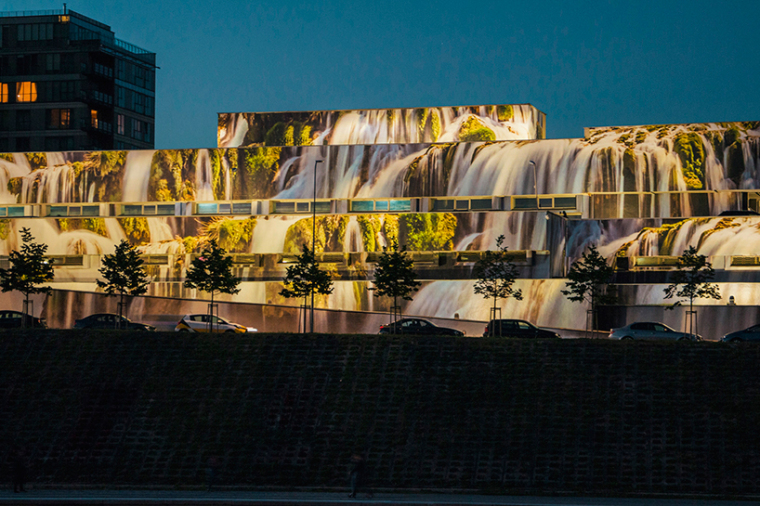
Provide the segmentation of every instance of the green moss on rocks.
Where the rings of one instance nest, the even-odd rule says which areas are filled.
[[[399,215],[399,242],[406,245],[410,251],[447,251],[453,249],[453,238],[456,230],[457,222],[456,216],[451,213],[426,213],[424,214],[405,214]]]
[[[497,108],[497,117],[499,121],[504,122],[512,120],[514,116],[514,113],[512,105],[498,105]]]
[[[733,126],[733,127],[728,129],[725,133],[724,140],[725,146],[729,146],[738,141],[740,141],[741,137],[741,131],[737,127]]]
[[[185,152],[190,150],[159,150],[154,153],[151,164],[148,188],[148,199],[159,201],[190,200],[194,199],[194,191],[191,196],[183,192],[185,179],[183,174],[186,164],[190,165],[194,174],[197,157],[197,150],[192,154]],[[188,170],[188,180],[192,178]]]
[[[63,218],[57,220],[59,229],[64,232],[78,230],[85,230],[93,232],[104,237],[109,237],[104,218]]]
[[[335,216],[318,216],[316,223],[315,252],[336,251],[343,251],[346,229],[349,217],[344,215],[339,215]],[[297,254],[302,252],[302,247],[305,243],[311,247],[312,241],[312,218],[310,217],[298,221],[290,226],[286,234],[283,250],[287,254]]]
[[[641,130],[636,133],[635,140],[637,144],[641,144],[641,143],[645,142],[646,139],[648,135],[648,132],[644,130]]]
[[[268,198],[272,192],[272,181],[279,168],[279,159],[282,149],[278,147],[255,147],[243,150],[243,171],[238,171],[236,183],[233,187],[233,198]]]
[[[415,108],[416,123],[418,131],[419,139],[424,141],[425,137],[424,134],[429,112],[427,108]]]
[[[306,146],[312,144],[311,134],[312,130],[312,126],[299,122],[293,122],[293,135],[294,145],[301,146]]]
[[[230,148],[226,150],[225,155],[229,162],[230,168],[234,171],[238,169],[238,150],[235,148]]]
[[[399,244],[399,219],[398,215],[393,215],[389,214],[384,216],[383,226],[382,231],[385,236],[388,243],[390,244],[394,243]]]
[[[0,159],[5,160],[9,162],[13,162],[14,161],[13,156],[11,153],[0,153]]]
[[[465,142],[490,141],[495,141],[496,137],[494,132],[480,121],[480,119],[475,116],[471,116],[461,124],[458,135],[458,140]]]
[[[436,143],[440,136],[442,128],[440,116],[437,110],[431,110],[430,123],[431,121],[432,141]]]
[[[230,252],[245,252],[249,250],[250,244],[257,221],[256,218],[237,219],[230,217],[215,218],[208,222],[203,229],[202,233],[207,240],[215,240],[220,247]]]
[[[688,189],[702,189],[704,185],[705,150],[700,136],[692,132],[678,134],[674,141],[674,150],[681,160],[681,170]]]
[[[265,135],[265,146],[294,146],[294,127],[283,122],[278,122],[270,129],[269,129]]]
[[[10,235],[11,229],[12,231],[11,223],[9,219],[0,219],[0,240],[7,240]]]
[[[13,177],[8,180],[7,187],[8,192],[12,194],[17,196],[21,194],[22,189],[23,185],[23,177]]]
[[[150,240],[149,229],[147,219],[143,217],[137,217],[133,218],[119,218],[118,221],[131,245],[138,245],[147,244]]]
[[[361,231],[364,250],[368,252],[374,252],[379,250],[378,246],[377,237],[382,229],[382,219],[380,215],[359,215],[357,218]]]
[[[47,167],[47,162],[46,153],[35,153],[32,152],[28,153],[24,153],[31,166],[33,170],[35,170]]]

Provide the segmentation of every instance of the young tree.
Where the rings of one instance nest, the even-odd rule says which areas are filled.
[[[709,282],[714,278],[714,272],[711,263],[707,261],[706,256],[698,254],[695,246],[689,246],[678,259],[675,272],[671,275],[672,284],[665,288],[665,298],[670,299],[675,297],[689,300],[689,332],[693,334],[694,313],[693,308],[694,299],[700,298],[722,299],[718,286]],[[672,309],[681,305],[681,301],[677,301],[667,309]]]
[[[411,294],[417,291],[421,283],[416,280],[416,272],[413,266],[413,260],[407,255],[405,246],[399,250],[397,242],[392,242],[390,248],[385,248],[377,263],[374,273],[374,287],[369,289],[374,291],[374,297],[388,296],[393,298],[393,308],[391,313],[394,317],[394,325],[398,319],[397,301],[399,297],[405,300],[413,300]]]
[[[501,234],[496,241],[497,251],[486,251],[484,257],[477,262],[474,268],[474,274],[477,280],[474,286],[474,293],[483,295],[486,299],[493,298],[493,307],[491,311],[491,319],[496,319],[498,299],[513,297],[518,300],[522,300],[522,290],[514,290],[513,285],[519,273],[518,269],[511,261],[508,255],[508,247],[503,245],[505,237]],[[491,333],[494,333],[496,325],[491,325]]]
[[[30,295],[41,293],[49,294],[52,289],[48,286],[37,286],[43,283],[50,281],[54,278],[53,260],[47,259],[45,255],[49,245],[37,243],[28,228],[21,228],[21,234],[23,243],[20,250],[11,251],[8,259],[11,266],[7,269],[0,268],[0,286],[3,292],[18,291],[24,293],[24,327],[30,318],[29,311],[29,299]]]
[[[218,244],[215,240],[211,240],[198,257],[193,260],[187,270],[185,276],[184,287],[197,289],[211,293],[211,302],[209,306],[209,330],[213,333],[213,318],[214,296],[216,292],[231,294],[237,294],[240,290],[238,286],[241,279],[232,275],[232,260]]]
[[[588,302],[591,307],[591,331],[596,330],[598,326],[597,307],[601,304],[612,304],[616,302],[616,296],[608,291],[609,284],[614,274],[614,268],[607,264],[606,260],[593,245],[582,256],[582,258],[573,263],[568,273],[569,280],[566,286],[567,290],[562,290],[563,294],[567,296],[569,300],[576,302]],[[588,317],[585,324],[588,331]]]
[[[97,286],[105,291],[108,297],[118,295],[120,299],[119,305],[119,321],[122,321],[124,302],[125,296],[138,296],[146,293],[150,281],[143,266],[143,261],[137,251],[123,238],[122,241],[117,245],[113,254],[104,255],[102,262],[103,266],[99,269],[99,273],[104,277],[106,281],[96,280]]]
[[[305,243],[302,254],[297,256],[297,262],[287,268],[286,277],[284,280],[285,287],[280,291],[280,295],[286,298],[304,298],[306,304],[306,298],[312,296],[312,304],[314,292],[325,295],[331,294],[333,290],[332,281],[329,274],[319,268],[315,255]],[[306,328],[306,314],[304,311],[304,333]],[[313,333],[313,307],[312,305],[312,315],[311,330]]]

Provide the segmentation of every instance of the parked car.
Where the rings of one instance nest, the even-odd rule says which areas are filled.
[[[677,331],[659,322],[635,322],[623,327],[611,330],[609,334],[609,339],[628,340],[657,340],[698,341],[702,339],[700,335]]]
[[[46,320],[22,313],[22,312],[11,310],[0,310],[0,328],[4,329],[13,328],[47,328]]]
[[[209,314],[190,314],[185,316],[176,324],[175,331],[180,332],[209,332]],[[213,332],[241,333],[252,332],[256,332],[257,329],[230,322],[221,317],[215,316],[211,316],[211,321],[213,328]]]
[[[531,323],[523,320],[509,319],[499,319],[495,320],[491,320],[486,327],[484,332],[483,337],[492,337],[527,338],[560,338],[560,335],[553,331],[537,327]]]
[[[78,329],[106,329],[129,330],[152,331],[157,330],[154,326],[143,323],[131,321],[129,318],[110,313],[96,313],[81,319],[76,320],[73,328]]]
[[[746,329],[730,333],[725,335],[720,341],[727,342],[736,342],[751,341],[756,342],[760,341],[760,324],[757,324]]]
[[[426,335],[441,335],[464,336],[464,332],[456,329],[438,326],[427,320],[416,318],[403,318],[394,323],[386,325],[381,325],[379,334],[403,334]]]

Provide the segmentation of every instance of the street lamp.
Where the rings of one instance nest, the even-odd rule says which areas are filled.
[[[314,166],[313,189],[312,214],[313,216],[312,225],[312,253],[314,261],[316,263],[315,249],[316,227],[316,194],[317,172],[317,166],[324,160],[316,160]],[[314,334],[314,285],[312,279],[311,288],[311,304],[310,327],[310,333]]]

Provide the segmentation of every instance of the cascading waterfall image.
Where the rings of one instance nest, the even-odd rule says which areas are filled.
[[[489,302],[473,296],[472,261],[460,253],[492,250],[500,234],[511,251],[529,251],[520,285],[528,298],[501,302],[503,312],[538,323],[580,328],[583,315],[560,294],[565,282],[560,273],[594,243],[612,264],[618,256],[679,255],[685,246],[693,245],[706,255],[750,255],[760,233],[756,218],[715,218],[720,212],[746,208],[760,187],[760,122],[746,122],[589,128],[584,138],[544,140],[545,115],[529,105],[292,113],[232,113],[219,115],[218,149],[22,153],[0,154],[0,202],[6,207],[0,221],[0,255],[19,247],[21,227],[48,243],[50,255],[101,255],[109,253],[124,238],[145,255],[166,256],[166,265],[153,268],[154,293],[163,293],[160,283],[181,281],[189,256],[213,238],[231,254],[272,258],[239,268],[248,288],[226,300],[261,303],[296,304],[278,296],[285,258],[314,241],[318,253],[343,254],[344,273],[336,278],[337,295],[317,301],[323,307],[342,310],[371,310],[379,306],[368,291],[372,268],[370,256],[397,242],[413,252],[438,254],[436,261],[420,257],[420,265],[429,277],[413,301],[404,304],[405,314],[487,320]],[[97,261],[73,269],[58,268],[55,279],[79,282],[81,290],[93,290]],[[572,207],[555,209],[553,196],[571,196]],[[314,197],[324,205],[313,223],[310,204]],[[41,206],[10,216],[11,206]],[[651,302],[659,298],[641,288],[642,299]],[[560,233],[554,224],[557,218],[566,219]],[[546,272],[536,258],[549,258]]]

